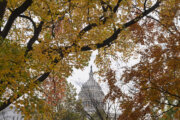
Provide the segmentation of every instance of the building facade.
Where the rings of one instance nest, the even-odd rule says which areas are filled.
[[[95,80],[93,76],[92,65],[91,68],[89,75],[89,79],[82,85],[81,90],[79,94],[79,98],[82,102],[82,104],[85,110],[89,113],[94,113],[98,107],[99,110],[100,109],[104,109],[104,104],[103,102],[104,98],[104,94],[100,86]]]
[[[1,111],[0,112],[0,120],[24,120],[24,118],[21,113],[19,110],[19,112],[15,110],[17,109],[13,108],[12,109],[9,107],[7,107],[7,108]]]

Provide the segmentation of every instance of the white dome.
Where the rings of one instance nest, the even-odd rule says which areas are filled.
[[[84,105],[85,110],[87,110],[87,112],[92,112],[94,110],[94,106],[91,105],[93,104],[92,101],[96,101],[96,103],[100,103],[101,104],[103,103],[104,95],[104,94],[100,86],[95,80],[93,76],[92,68],[91,66],[91,70],[89,74],[89,80],[83,84],[81,90],[79,94],[79,99],[83,100],[82,101],[83,107]]]

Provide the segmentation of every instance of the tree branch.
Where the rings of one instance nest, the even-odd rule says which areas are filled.
[[[92,28],[97,26],[97,24],[95,23],[93,23],[86,26],[86,27],[79,32],[79,36],[78,37],[80,38],[88,31],[92,29]]]
[[[162,23],[157,19],[152,16],[147,16],[147,18],[149,18],[157,22],[161,25],[170,33],[174,35],[175,35],[166,25]]]
[[[17,17],[22,13],[26,11],[27,10],[30,5],[31,7],[32,1],[33,0],[26,0],[22,5],[14,10],[11,14],[3,30],[0,35],[3,37],[1,38],[6,38],[6,37],[8,34],[12,26],[12,25]]]
[[[144,17],[146,16],[158,7],[159,7],[159,6],[161,2],[159,1],[157,1],[152,7],[145,11],[140,15],[128,22],[122,25],[122,28],[118,28],[112,35],[101,43],[93,44],[85,46],[81,48],[81,51],[85,51],[92,50],[92,47],[95,46],[97,48],[99,48],[110,45],[112,42],[116,40],[120,32],[130,26],[136,23]]]
[[[169,108],[168,110],[164,111],[161,113],[157,115],[156,115],[151,116],[157,118],[166,113],[174,109],[174,107]]]
[[[176,107],[180,107],[180,104],[179,103],[175,104],[169,103],[168,101],[168,103],[157,101],[159,100],[154,101],[160,104],[171,106]]]
[[[116,5],[113,10],[114,13],[117,12],[119,6],[121,1],[123,0],[118,0],[118,1]]]
[[[116,30],[114,32],[110,37],[106,39],[101,43],[91,44],[84,46],[80,48],[80,51],[85,51],[94,50],[91,48],[95,48],[98,49],[106,46],[110,46],[112,43],[112,42],[116,40],[118,36],[121,32],[123,30],[132,25],[136,23],[144,17],[146,16],[154,10],[159,7],[159,6],[161,2],[159,1],[157,1],[152,7],[147,10],[143,12],[138,16],[130,21],[122,25],[122,28],[119,28]],[[62,47],[58,49],[53,49],[61,53],[62,54],[63,52],[61,51],[75,52],[71,50],[73,49],[72,48],[76,47],[80,47],[75,44],[73,44],[70,46]],[[95,23],[93,24],[91,24],[86,27],[81,31],[79,35],[81,36],[86,32],[92,29],[92,28],[97,26],[97,24]]]
[[[172,97],[174,97],[180,100],[180,96],[179,96],[176,94],[171,93],[168,91],[163,89],[163,88],[152,83],[152,80],[151,83],[152,84],[156,87],[148,87],[145,89],[154,89],[160,91],[162,93],[170,95]]]
[[[7,4],[7,0],[1,0],[0,3],[0,36],[1,34],[1,30],[2,22],[5,11]]]
[[[112,9],[112,7],[107,3],[102,0],[100,0],[103,10],[105,13],[108,9],[108,7],[111,11]],[[104,5],[108,6],[105,8]]]
[[[42,27],[44,23],[43,21],[40,22],[37,28],[36,24],[31,17],[23,15],[19,15],[18,17],[21,17],[29,20],[32,24],[34,28],[34,35],[29,41],[27,44],[27,51],[26,49],[25,56],[26,56],[29,51],[32,50],[32,46],[37,39],[38,41],[38,37],[42,29]]]
[[[144,5],[144,11],[146,11],[146,6],[147,0],[145,0]]]
[[[42,27],[44,23],[45,22],[41,21],[36,29],[34,29],[34,35],[29,41],[27,44],[27,49],[25,53],[25,57],[28,53],[28,52],[32,50],[32,46],[36,40],[38,40],[39,35],[42,29]]]
[[[81,38],[86,32],[90,30],[94,27],[95,27],[99,26],[95,23],[93,23],[86,26],[86,27],[79,32],[79,38]],[[106,3],[102,0],[101,1],[103,12],[107,12],[107,10],[109,7],[112,11],[112,7]],[[123,0],[118,0],[117,5],[114,7],[113,12],[115,13],[117,10],[120,4],[120,2]],[[108,17],[104,18],[104,16],[100,17],[99,20],[103,22],[104,25],[105,23],[107,18]],[[102,5],[107,5],[107,7],[106,8]],[[104,19],[102,19],[103,17]]]
[[[0,105],[0,111],[1,111],[7,107],[11,104],[18,99],[27,92],[28,92],[29,88],[29,86],[28,84],[25,88],[25,90],[21,91],[18,92],[20,93],[14,93],[18,95],[15,99],[13,95],[5,102]],[[34,84],[40,84],[38,83],[42,82],[49,76],[50,72],[47,72],[45,73],[39,77],[35,82],[34,80]]]
[[[31,17],[23,15],[20,15],[18,16],[29,20],[32,24],[34,28],[34,34],[36,29],[37,29],[36,24]]]

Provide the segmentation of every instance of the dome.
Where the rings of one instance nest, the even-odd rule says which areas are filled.
[[[98,83],[94,80],[91,79],[89,80],[82,85],[82,89],[93,89],[100,90],[101,92],[101,88]]]
[[[79,94],[79,99],[81,99],[85,110],[87,110],[87,112],[93,112],[91,111],[95,110],[93,104],[95,103],[91,103],[94,101],[102,106],[103,106],[104,93],[103,92],[100,86],[95,80],[93,76],[92,65],[91,68],[89,75],[89,78],[82,86],[81,90]]]

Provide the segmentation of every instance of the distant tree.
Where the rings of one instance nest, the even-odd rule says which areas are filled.
[[[62,102],[63,101],[65,97],[68,97],[64,94],[68,92],[67,90],[68,84],[66,80],[64,79],[66,78],[59,78],[62,77],[57,74],[59,73],[56,73],[52,72],[49,76],[42,84],[40,88],[40,91],[44,93],[41,94],[43,94],[47,103],[53,106],[55,106]]]
[[[83,110],[79,100],[76,99],[76,90],[72,84],[68,83],[66,82],[68,81],[63,81],[63,82],[54,74],[55,75],[50,75],[50,78],[43,84],[41,86],[37,91],[38,93],[39,91],[41,95],[42,93],[42,97],[34,96],[34,99],[31,98],[32,101],[36,103],[32,104],[28,104],[25,108],[23,113],[25,113],[26,119],[30,119],[31,118],[34,120],[86,120],[85,118],[83,119]],[[62,82],[57,82],[60,81]],[[63,87],[63,91],[62,89]]]
[[[56,119],[63,120],[86,120],[85,118],[83,119],[84,115],[83,114],[82,107],[79,100],[76,99],[76,90],[72,84],[68,83],[66,83],[65,91],[64,94],[65,94],[63,98],[58,101],[57,102],[54,107],[53,105],[51,106],[53,109],[52,120],[58,120]]]
[[[35,107],[35,109],[30,108],[35,105],[31,104],[32,105],[27,105],[28,107],[29,108],[24,110],[27,112],[24,112],[26,117],[29,115],[30,118],[31,116],[34,120],[43,119],[48,120],[53,119],[51,120],[57,119],[61,119],[61,116],[57,116],[57,112],[59,115],[61,111],[58,109],[66,109],[64,108],[63,108],[62,104],[66,104],[65,103],[64,99],[68,96],[64,94],[67,94],[69,90],[68,89],[69,85],[65,79],[61,78],[58,75],[58,73],[52,72],[46,80],[40,86],[36,88],[36,93],[38,93],[35,97],[34,95],[35,99],[30,101],[34,102],[37,101],[37,102],[33,104],[37,105]],[[48,108],[44,108],[45,105]],[[46,110],[48,111],[45,111]],[[57,118],[58,117],[60,118]]]

